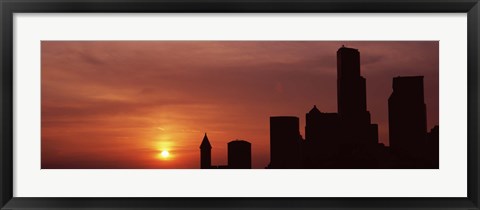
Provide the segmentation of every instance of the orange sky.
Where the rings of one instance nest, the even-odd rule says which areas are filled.
[[[300,117],[300,132],[304,135],[305,115],[315,104],[322,112],[336,112],[336,51],[342,44],[359,49],[361,56],[361,71],[367,82],[367,105],[372,117],[372,123],[379,123],[379,140],[388,145],[388,112],[387,101],[391,92],[392,77],[399,76],[423,75],[427,108],[428,129],[438,124],[438,42],[324,42],[302,41],[298,42],[256,41],[239,42],[225,41],[96,41],[42,41],[42,168],[199,168],[199,146],[206,131],[212,145],[212,165],[227,165],[227,142],[236,139],[243,139],[252,143],[252,164],[254,168],[264,168],[269,163],[269,116],[280,115],[292,115]],[[160,158],[161,150],[168,150],[171,155],[167,158]]]

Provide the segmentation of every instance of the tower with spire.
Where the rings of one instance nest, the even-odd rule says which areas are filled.
[[[207,169],[211,168],[211,149],[212,147],[210,143],[206,133],[205,134],[200,146],[200,168],[203,169]]]

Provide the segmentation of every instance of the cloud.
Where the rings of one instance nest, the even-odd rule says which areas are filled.
[[[268,117],[274,115],[294,115],[299,117],[303,129],[305,113],[315,104],[324,112],[336,112],[336,51],[343,44],[361,50],[362,74],[367,80],[367,103],[374,123],[379,123],[381,141],[388,142],[388,117],[387,100],[390,93],[392,77],[403,75],[424,75],[429,128],[438,123],[438,42],[395,41],[389,42],[379,42],[263,41],[77,41],[42,41],[42,165],[57,167],[99,167],[113,168],[198,167],[198,145],[205,131],[211,134],[214,147],[214,160],[219,161],[226,159],[225,144],[232,139],[245,138],[253,143],[254,166],[261,169],[268,164],[269,146]],[[176,162],[164,163],[152,158],[157,143],[166,139],[179,151]]]

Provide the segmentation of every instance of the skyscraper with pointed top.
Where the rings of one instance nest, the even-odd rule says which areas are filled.
[[[206,133],[205,133],[204,137],[200,146],[200,168],[203,169],[207,169],[211,168],[211,149],[212,147],[210,143]]]

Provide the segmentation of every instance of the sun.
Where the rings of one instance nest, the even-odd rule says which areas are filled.
[[[167,158],[171,155],[170,154],[167,150],[163,150],[165,151],[162,151],[160,155],[161,155],[162,158]]]

